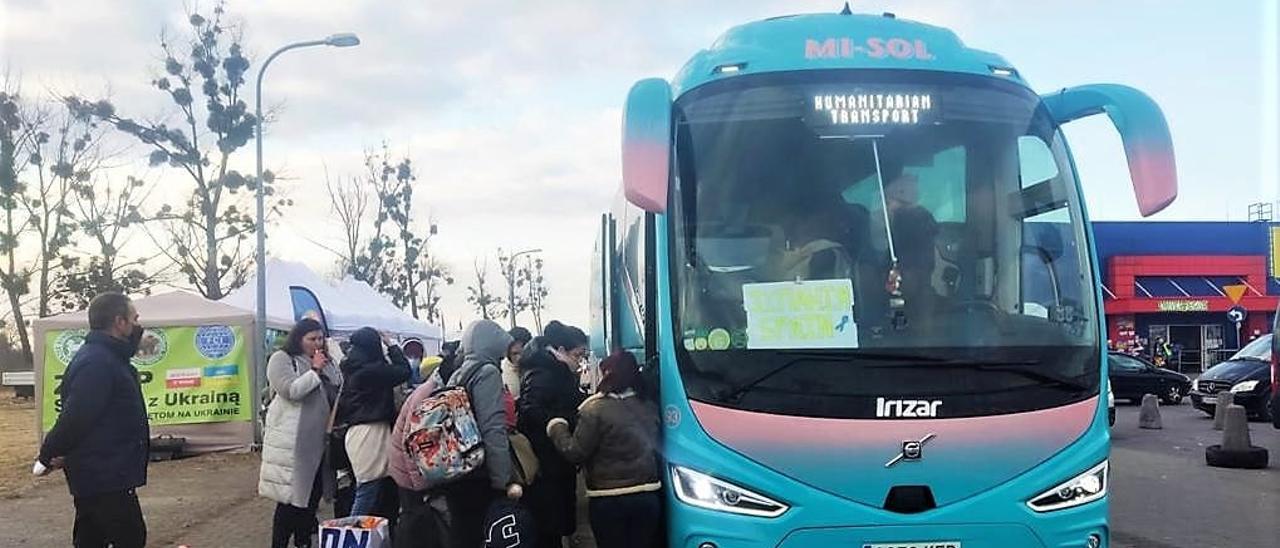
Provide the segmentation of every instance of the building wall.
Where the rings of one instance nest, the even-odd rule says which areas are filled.
[[[1104,310],[1107,316],[1108,335],[1111,340],[1122,340],[1122,326],[1132,325],[1135,337],[1148,338],[1149,327],[1160,325],[1218,325],[1222,327],[1224,348],[1238,348],[1258,334],[1269,333],[1280,294],[1280,284],[1273,278],[1277,274],[1275,246],[1280,225],[1272,223],[1224,222],[1095,222],[1093,228],[1104,288]],[[1249,311],[1237,341],[1235,325],[1227,319],[1226,312],[1236,303],[1218,291],[1224,286],[1242,283],[1250,286],[1238,304]],[[1182,296],[1186,280],[1195,280],[1199,290],[1190,296]],[[1136,285],[1145,281],[1143,289]]]

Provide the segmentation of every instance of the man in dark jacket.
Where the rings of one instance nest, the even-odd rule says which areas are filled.
[[[141,548],[146,544],[146,528],[135,489],[146,484],[149,443],[148,418],[137,371],[129,361],[137,352],[143,333],[136,310],[127,297],[117,293],[105,293],[94,298],[88,309],[90,332],[70,363],[61,383],[61,412],[54,426],[44,438],[35,471],[42,474],[51,469],[63,468],[76,511],[72,541],[76,548],[102,547]]]

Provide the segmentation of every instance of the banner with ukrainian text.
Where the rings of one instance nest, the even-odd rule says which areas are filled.
[[[194,327],[167,327],[147,329],[133,362],[137,370],[151,425],[171,425],[251,420],[251,403],[248,369],[249,354],[243,330],[238,326],[215,325]],[[43,391],[42,429],[46,432],[52,427],[61,409],[60,383],[69,363],[84,340],[87,330],[55,330],[46,334]]]

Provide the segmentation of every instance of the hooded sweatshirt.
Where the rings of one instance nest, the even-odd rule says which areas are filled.
[[[338,405],[338,423],[350,425],[377,423],[392,424],[398,415],[393,388],[407,381],[411,375],[410,367],[399,346],[389,346],[384,358],[381,337],[374,329],[366,327],[358,330],[350,336],[351,348],[340,367],[346,383]]]
[[[504,386],[498,366],[513,338],[497,324],[490,320],[479,320],[468,326],[463,335],[461,347],[465,350],[461,364],[449,379],[449,385],[464,385],[470,399],[473,411],[480,429],[485,451],[485,463],[492,488],[500,490],[505,489],[512,477],[513,471],[509,447],[504,399]]]

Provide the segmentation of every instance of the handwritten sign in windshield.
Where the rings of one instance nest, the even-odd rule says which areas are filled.
[[[858,346],[857,328],[853,318],[853,296],[851,280],[843,279],[751,284],[743,285],[743,302],[747,317],[747,348],[753,349],[814,348],[854,348]]]

